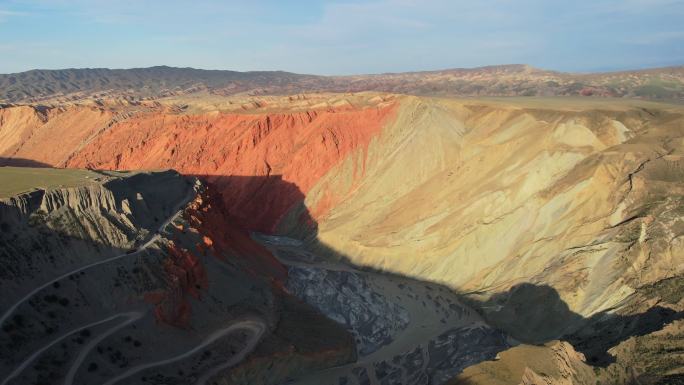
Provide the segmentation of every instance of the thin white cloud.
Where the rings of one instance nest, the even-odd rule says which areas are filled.
[[[17,16],[22,16],[27,14],[23,12],[21,12],[13,11],[0,9],[0,23],[5,22],[11,18]]]

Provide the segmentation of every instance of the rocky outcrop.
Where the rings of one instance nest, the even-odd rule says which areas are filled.
[[[598,378],[593,369],[585,363],[585,357],[580,353],[576,352],[569,343],[558,341],[552,341],[543,346],[520,345],[499,354],[496,361],[486,361],[466,369],[448,384],[489,385],[519,384],[528,385],[595,385]]]
[[[174,205],[192,192],[192,184],[174,171],[135,175],[123,181],[119,177],[102,175],[103,183],[91,183],[80,187],[39,190],[4,199],[0,203],[0,224],[3,228],[2,260],[3,288],[8,293],[30,287],[56,273],[66,272],[77,266],[95,262],[136,247],[153,232],[174,209]],[[12,298],[6,295],[1,301],[5,304]]]
[[[359,356],[356,362],[318,373],[305,373],[292,384],[333,383],[442,384],[469,365],[494,357],[496,353],[509,347],[508,337],[502,332],[486,325],[475,311],[462,303],[459,295],[442,286],[376,271],[360,269],[343,263],[333,263],[302,249],[302,242],[291,238],[259,234],[256,238],[265,244],[289,269],[286,289],[343,326],[355,336]]]
[[[287,290],[297,297],[316,308],[328,317],[347,328],[354,335],[359,356],[363,357],[377,350],[382,346],[388,344],[396,335],[404,329],[410,321],[408,312],[396,303],[389,300],[372,287],[365,276],[357,274],[351,271],[335,271],[312,267],[301,267],[293,266],[288,269]]]
[[[354,367],[350,373],[342,376],[340,382],[348,382],[394,384],[439,385],[444,384],[470,365],[494,358],[497,353],[508,346],[506,338],[501,332],[484,327],[468,328],[456,327],[441,334],[423,344],[419,344],[412,350],[391,356],[383,360],[376,361],[369,365],[359,365]]]

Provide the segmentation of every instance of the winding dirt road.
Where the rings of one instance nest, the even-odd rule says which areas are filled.
[[[182,208],[188,204],[195,196],[195,191],[191,190],[174,208],[174,214],[167,218],[149,238],[145,243],[140,246],[132,253],[123,253],[113,257],[82,266],[69,272],[63,274],[37,287],[23,297],[6,310],[0,317],[0,327],[10,317],[18,307],[42,290],[56,282],[87,269],[100,265],[112,262],[125,257],[132,257],[144,251],[160,239],[161,233],[168,225],[179,217],[183,212]],[[58,342],[70,335],[81,330],[107,322],[118,317],[129,317],[128,321],[107,332],[110,334],[116,331],[118,327],[122,327],[142,317],[142,313],[136,312],[120,313],[73,330],[61,336],[47,345],[31,354],[28,358],[11,373],[6,377],[0,385],[5,385],[13,378],[19,374],[35,359],[41,354]],[[66,379],[72,381],[76,369],[72,367]],[[82,353],[76,363],[80,365],[80,361],[84,360],[85,354]],[[65,383],[70,385],[70,381]]]
[[[227,327],[214,332],[198,345],[192,349],[182,354],[166,359],[150,363],[139,365],[130,369],[118,376],[102,384],[103,385],[112,385],[144,370],[154,367],[169,364],[186,358],[200,351],[207,346],[221,338],[231,333],[241,331],[250,331],[252,334],[246,345],[242,350],[231,357],[227,362],[216,367],[201,377],[197,383],[199,385],[203,384],[209,379],[220,371],[236,364],[243,360],[257,345],[260,341],[266,329],[266,325],[264,321],[257,318],[238,321]]]
[[[261,340],[267,328],[266,323],[261,319],[254,317],[237,321],[226,327],[215,331],[195,347],[183,353],[173,357],[149,363],[138,365],[107,381],[102,385],[112,385],[147,369],[172,363],[190,357],[221,338],[235,332],[246,332],[251,334],[244,348],[232,356],[224,363],[217,366],[206,373],[198,380],[197,385],[203,385],[220,371],[237,364],[253,351]],[[72,364],[65,378],[64,385],[73,385],[78,371],[92,349],[103,340],[120,329],[142,318],[145,313],[138,311],[132,311],[111,316],[68,331],[34,352],[7,376],[0,385],[6,385],[25,370],[36,359],[42,354],[56,344],[73,334],[123,317],[124,322],[119,323],[98,336],[84,346]],[[194,192],[190,192],[174,209],[174,214],[165,220],[143,245],[139,246],[133,253],[125,253],[80,267],[63,274],[37,287],[23,297],[4,312],[0,318],[0,326],[4,323],[18,307],[42,290],[56,282],[84,270],[100,265],[112,262],[122,258],[135,256],[151,246],[160,239],[162,230],[183,213],[182,208],[194,198]]]
[[[144,313],[138,312],[131,312],[127,313],[120,313],[86,325],[70,330],[35,352],[30,356],[24,360],[24,362],[8,375],[0,385],[6,385],[12,379],[18,375],[32,363],[37,358],[44,352],[59,342],[73,334],[89,328],[91,328],[121,317],[127,318],[126,322],[121,323],[108,331],[106,335],[110,334],[142,317]]]
[[[110,335],[143,317],[144,313],[140,312],[133,312],[129,313],[124,313],[128,315],[128,321],[121,323],[101,334],[88,343],[81,351],[72,365],[65,379],[64,384],[69,385],[73,384],[73,381],[79,368],[87,357],[89,352],[99,343]],[[120,314],[122,317],[124,314]]]
[[[59,276],[34,289],[6,310],[0,317],[0,327],[5,322],[20,305],[27,301],[33,296],[42,290],[56,282],[87,269],[100,265],[112,262],[122,258],[135,256],[148,248],[160,238],[162,230],[178,217],[184,211],[180,209],[188,204],[194,197],[194,192],[189,194],[182,200],[178,203],[174,209],[175,213],[164,221],[147,241],[131,253],[125,253],[86,265],[70,271]]]

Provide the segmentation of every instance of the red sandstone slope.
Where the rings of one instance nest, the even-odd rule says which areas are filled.
[[[22,160],[58,167],[112,169],[175,169],[185,174],[204,177],[211,185],[213,210],[196,213],[210,243],[215,243],[239,256],[250,256],[243,260],[246,269],[282,281],[286,275],[283,267],[274,261],[271,255],[252,241],[244,230],[272,232],[279,221],[293,206],[303,201],[308,190],[324,175],[353,151],[366,148],[371,140],[395,114],[396,104],[368,105],[365,99],[358,106],[326,107],[287,105],[285,112],[231,113],[213,111],[197,114],[179,113],[179,108],[155,103],[134,106],[113,104],[54,107],[21,106],[0,108],[0,166]]]
[[[0,156],[29,159],[57,166],[61,166],[75,150],[109,124],[116,115],[111,111],[88,106],[71,106],[56,108],[45,108],[26,106],[0,108]]]
[[[228,113],[215,111],[198,114],[182,114],[171,108],[155,105],[116,107],[75,105],[57,108],[43,108],[24,106],[0,108],[0,166],[6,158],[28,159],[56,167],[114,169],[176,169],[182,173],[206,177],[223,196],[225,207],[238,223],[250,230],[271,231],[282,216],[295,204],[302,201],[311,187],[328,171],[356,149],[364,149],[396,111],[396,104],[369,106],[328,107],[323,109],[313,107],[295,112]]]
[[[76,153],[66,166],[112,169],[146,169],[173,168],[185,174],[206,176],[222,193],[225,204],[231,214],[239,218],[244,225],[251,230],[272,231],[273,227],[292,205],[300,201],[317,180],[354,149],[365,147],[393,113],[394,106],[254,115],[217,113],[202,115],[172,115],[156,112],[129,119],[113,126]]]

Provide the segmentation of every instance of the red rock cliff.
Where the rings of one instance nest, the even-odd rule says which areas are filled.
[[[246,229],[271,232],[288,209],[304,198],[304,194],[332,167],[355,149],[365,147],[394,113],[395,105],[380,107],[288,113],[254,114],[215,113],[199,115],[173,115],[162,112],[153,112],[131,118],[114,125],[79,150],[67,163],[66,167],[85,167],[109,169],[147,169],[174,168],[182,173],[203,176],[221,191],[224,202],[231,215],[239,219]]]

